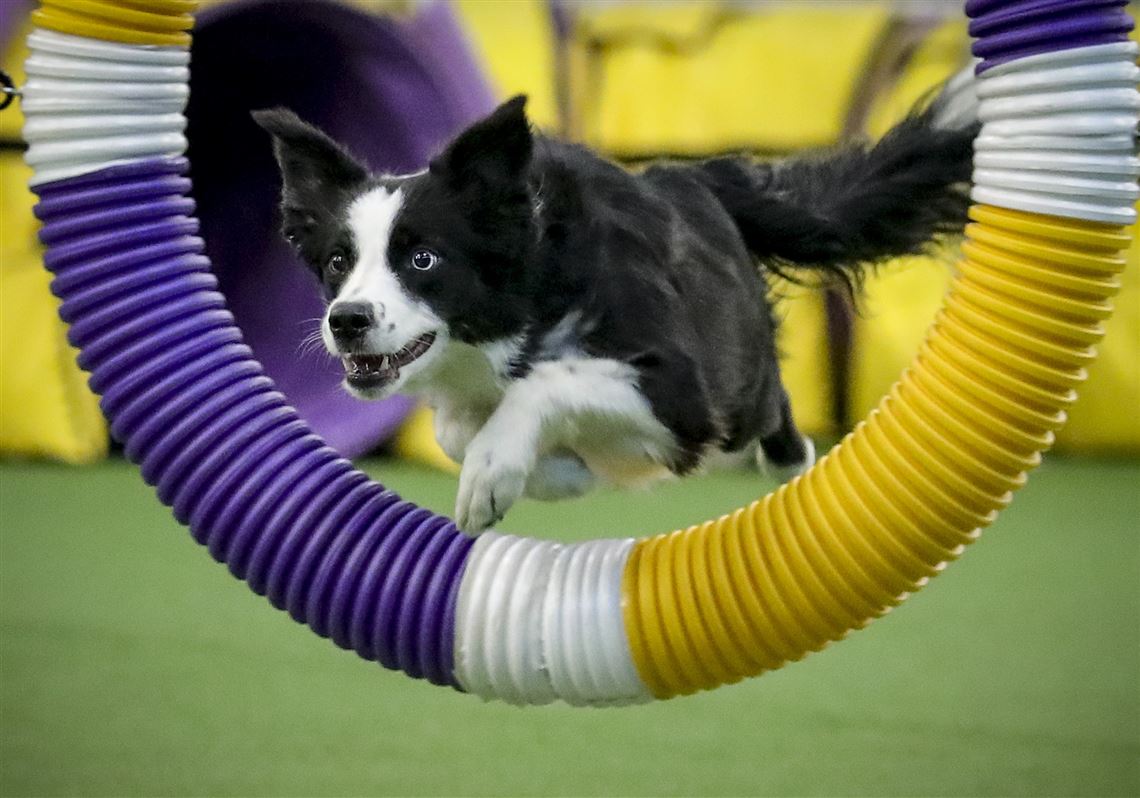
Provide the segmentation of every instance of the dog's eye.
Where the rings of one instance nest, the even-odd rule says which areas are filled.
[[[414,251],[411,258],[411,262],[413,267],[418,270],[425,271],[434,267],[438,262],[439,256],[430,250],[421,248]]]
[[[348,272],[348,261],[342,253],[334,253],[329,258],[326,265],[327,270],[334,275],[342,275]]]

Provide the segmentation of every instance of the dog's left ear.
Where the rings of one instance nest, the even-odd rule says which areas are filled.
[[[272,136],[274,152],[282,177],[281,211],[283,236],[308,256],[313,254],[308,247],[319,221],[334,216],[368,179],[368,170],[321,130],[303,121],[293,112],[283,108],[253,111],[253,120]]]
[[[456,138],[443,153],[430,163],[431,172],[445,178],[457,189],[493,190],[499,187],[514,188],[524,182],[533,149],[533,136],[525,113],[526,95],[518,95],[505,102],[487,117],[469,127]]]
[[[313,213],[329,210],[344,195],[350,193],[367,181],[368,170],[321,130],[303,121],[293,112],[283,108],[254,111],[252,115],[255,122],[272,136],[275,154],[282,177],[282,192],[283,206]]]

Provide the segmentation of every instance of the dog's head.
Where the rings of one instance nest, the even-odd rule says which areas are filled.
[[[374,175],[324,133],[283,109],[254,112],[255,121],[274,137],[274,150],[283,178],[282,204],[283,234],[322,283],[328,305],[322,324],[322,337],[330,353],[343,359],[347,390],[362,398],[380,398],[427,381],[452,340],[479,345],[519,334],[526,319],[526,266],[535,238],[532,200],[527,182],[533,143],[522,96],[513,98],[459,135],[423,172],[404,176]]]

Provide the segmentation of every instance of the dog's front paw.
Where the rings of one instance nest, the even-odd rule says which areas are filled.
[[[468,447],[461,471],[455,516],[457,525],[463,530],[470,533],[480,532],[500,520],[523,492],[531,469],[533,459],[507,450],[481,445],[478,438]]]

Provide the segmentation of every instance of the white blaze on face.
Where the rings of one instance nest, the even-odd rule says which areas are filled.
[[[425,303],[408,293],[397,279],[388,261],[388,250],[393,227],[404,200],[402,188],[392,191],[378,186],[355,200],[348,209],[348,222],[357,251],[356,264],[329,309],[340,302],[365,302],[371,304],[376,324],[365,338],[365,350],[381,354],[395,352],[420,335],[439,329],[443,322]],[[322,332],[331,351],[336,352],[326,314]]]

